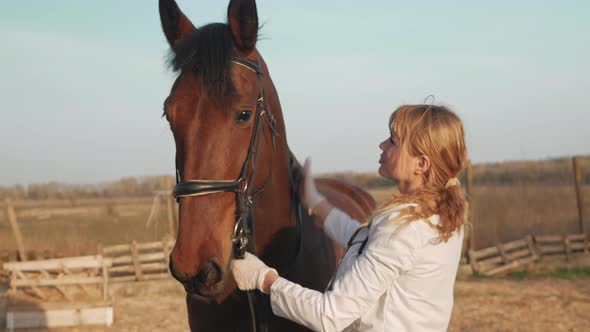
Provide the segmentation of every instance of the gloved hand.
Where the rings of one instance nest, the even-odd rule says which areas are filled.
[[[239,289],[244,290],[252,290],[257,289],[264,293],[263,285],[266,274],[271,271],[278,275],[277,271],[274,269],[269,267],[256,256],[246,252],[244,259],[232,259],[231,266],[232,272]]]
[[[311,172],[311,158],[307,158],[304,164],[304,177],[303,200],[302,198],[303,203],[307,208],[310,214],[314,207],[315,207],[326,199],[326,197],[320,194],[315,185],[314,178]]]

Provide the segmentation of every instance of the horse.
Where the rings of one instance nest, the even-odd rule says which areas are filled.
[[[277,92],[264,59],[256,48],[259,27],[256,3],[252,0],[231,0],[228,7],[228,22],[209,24],[196,28],[180,9],[174,0],[159,0],[159,7],[162,29],[170,47],[170,65],[178,75],[164,104],[164,116],[168,122],[176,145],[176,185],[172,191],[178,202],[179,220],[177,239],[169,258],[170,272],[184,287],[191,331],[303,331],[307,329],[271,314],[268,297],[259,292],[245,292],[238,290],[229,269],[231,259],[239,259],[247,249],[256,254],[270,266],[276,267],[281,275],[308,288],[323,290],[334,272],[343,249],[334,244],[300,207],[299,198],[302,168],[288,146],[283,115]],[[369,194],[357,187],[334,179],[316,179],[317,187],[332,203],[361,221],[375,209],[375,202]]]

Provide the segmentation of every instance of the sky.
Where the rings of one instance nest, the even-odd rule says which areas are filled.
[[[342,171],[376,172],[380,152],[377,145],[388,135],[387,121],[393,109],[403,104],[422,103],[427,96],[434,93],[437,103],[451,107],[464,121],[470,158],[474,163],[513,160],[530,160],[590,153],[590,19],[590,1],[575,1],[485,1],[303,0],[258,0],[258,14],[263,27],[257,47],[267,63],[282,104],[289,145],[301,161],[311,155],[315,173]],[[176,76],[166,66],[168,46],[160,27],[157,0],[112,0],[90,1],[68,0],[0,0],[0,185],[48,182],[91,183],[116,180],[128,176],[173,174],[174,144],[166,122],[162,117],[162,105]],[[185,0],[177,2],[195,26],[225,21],[227,1]]]

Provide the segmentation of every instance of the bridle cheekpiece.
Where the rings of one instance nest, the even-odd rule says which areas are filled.
[[[247,249],[253,250],[254,243],[252,225],[248,222],[256,197],[262,193],[264,188],[254,190],[252,183],[255,178],[258,155],[258,150],[261,127],[261,118],[264,118],[269,125],[272,137],[273,151],[275,150],[276,122],[271,113],[266,110],[263,82],[263,73],[258,64],[240,57],[231,57],[230,61],[255,72],[258,78],[260,89],[255,114],[253,131],[246,158],[242,166],[239,178],[235,180],[189,180],[181,181],[181,175],[177,165],[176,170],[176,183],[172,193],[178,203],[182,197],[191,197],[223,192],[235,192],[237,212],[233,233],[233,254],[235,258],[243,258]]]

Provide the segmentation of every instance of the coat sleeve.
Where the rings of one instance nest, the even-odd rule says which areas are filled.
[[[354,219],[347,214],[343,211],[337,208],[333,208],[328,215],[324,223],[324,232],[333,240],[343,247],[346,247],[349,240],[353,233],[361,226],[360,222]]]
[[[344,272],[335,280],[332,290],[324,293],[304,288],[299,285],[282,278],[277,279],[271,287],[270,293],[272,310],[277,315],[291,320],[316,331],[341,331],[352,323],[378,302],[379,298],[390,288],[399,275],[410,269],[413,265],[415,249],[419,240],[416,228],[411,223],[403,226],[386,225],[372,234],[365,250],[356,260],[350,270]]]

